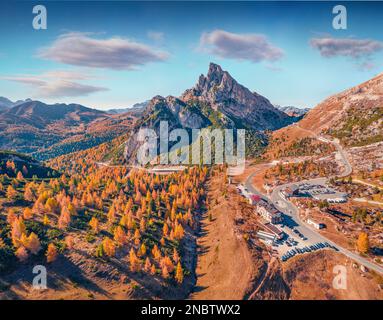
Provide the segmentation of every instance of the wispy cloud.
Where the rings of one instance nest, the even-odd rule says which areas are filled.
[[[311,46],[319,51],[322,56],[328,58],[339,56],[343,56],[350,57],[354,59],[368,57],[373,54],[383,49],[383,43],[381,42],[369,39],[362,39],[342,38],[322,37],[320,38],[314,38],[310,40]]]
[[[147,32],[147,34],[148,38],[157,42],[160,42],[164,40],[165,34],[162,32],[150,30],[150,31]]]
[[[168,52],[157,50],[147,45],[127,39],[118,37],[114,37],[106,39],[100,39],[92,38],[89,34],[81,33],[68,33],[60,36],[48,47],[40,50],[38,55],[43,58],[66,64],[80,66],[118,70],[130,70],[142,65],[152,62],[165,61],[169,56]]]
[[[275,61],[283,57],[283,50],[271,44],[265,35],[252,33],[244,34],[234,33],[222,30],[215,30],[211,32],[206,32],[201,35],[200,42],[200,48],[220,57],[241,60],[248,60],[257,63],[265,60],[268,61]]]
[[[283,71],[283,68],[275,65],[269,64],[267,64],[266,67],[268,69],[275,72],[279,72]]]
[[[365,61],[365,62],[360,63],[358,66],[361,71],[369,71],[377,68],[377,65],[369,61]]]
[[[2,77],[2,79],[28,85],[36,90],[35,94],[39,97],[50,98],[75,97],[82,96],[86,96],[93,93],[108,90],[108,88],[89,85],[77,82],[76,80],[84,80],[92,78],[82,73],[60,70],[55,71],[51,71],[43,73],[39,75],[21,75]]]

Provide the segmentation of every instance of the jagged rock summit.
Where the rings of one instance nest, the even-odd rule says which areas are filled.
[[[210,63],[208,72],[206,76],[201,75],[196,85],[191,89],[185,91],[181,98],[185,102],[197,101],[206,103],[214,110],[223,114],[231,119],[236,125],[245,127],[249,129],[264,130],[269,129],[274,130],[291,123],[292,119],[287,115],[273,106],[268,99],[257,93],[250,90],[237,82],[228,72],[223,70],[218,64]]]

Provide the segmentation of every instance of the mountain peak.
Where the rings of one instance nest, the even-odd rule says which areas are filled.
[[[15,102],[12,101],[5,97],[0,97],[0,110],[9,109],[20,104],[22,104],[26,102],[31,102],[32,100],[28,98],[29,99],[23,100],[18,100]]]
[[[206,75],[201,75],[193,88],[185,91],[181,98],[185,102],[197,100],[207,104],[214,110],[223,113],[226,117],[238,119],[248,127],[261,130],[279,128],[291,122],[290,116],[275,108],[268,99],[256,93],[251,92],[250,90],[237,82],[228,72],[224,70],[218,65],[214,63],[210,63],[208,71]]]
[[[214,63],[210,63],[208,71],[206,75],[201,74],[196,85],[192,89],[186,90],[182,97],[188,100],[188,97],[192,97],[194,96],[207,98],[209,100],[213,99],[219,95],[220,91],[224,97],[225,96],[230,93],[233,88],[239,85],[231,76],[228,72],[223,70],[219,65]]]
[[[207,78],[208,78],[214,75],[223,75],[224,71],[222,70],[221,66],[212,62],[209,65],[209,69],[207,74]]]

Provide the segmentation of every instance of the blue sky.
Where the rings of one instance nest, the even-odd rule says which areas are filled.
[[[266,97],[274,104],[312,107],[328,96],[369,79],[383,70],[383,3],[335,2],[136,2],[121,1],[113,2],[88,1],[84,2],[60,1],[43,2],[11,1],[0,4],[0,95],[15,100],[29,97],[50,103],[59,102],[74,102],[101,109],[124,107],[149,99],[155,95],[178,95],[195,84],[200,74],[206,74],[209,62],[218,63],[240,83]],[[32,25],[32,9],[35,4],[44,4],[48,12],[48,30],[33,30]],[[332,8],[337,4],[345,4],[348,15],[348,30],[336,30],[332,28]]]

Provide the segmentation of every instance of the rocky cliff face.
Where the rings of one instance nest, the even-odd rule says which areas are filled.
[[[251,91],[237,82],[227,71],[223,71],[219,65],[211,63],[207,75],[201,75],[198,81],[194,87],[185,91],[180,98],[170,96],[166,97],[156,96],[150,100],[145,110],[143,120],[138,126],[144,125],[156,129],[156,123],[161,119],[170,121],[170,127],[194,128],[202,128],[210,125],[229,128],[245,128],[251,130],[272,130],[277,129],[293,122],[294,118],[289,116],[276,108],[264,97]]]
[[[196,85],[191,89],[185,91],[181,98],[184,102],[198,101],[206,103],[214,110],[222,113],[238,124],[239,121],[245,127],[249,129],[263,130],[270,129],[272,130],[280,128],[292,122],[290,117],[273,106],[268,99],[254,92],[239,84],[227,71],[223,71],[219,65],[211,63],[207,75],[201,75]]]
[[[196,129],[205,127],[210,125],[210,121],[206,118],[200,110],[194,106],[186,103],[181,99],[171,96],[166,97],[156,96],[149,103],[144,116],[144,123],[147,124],[146,119],[151,119],[150,127],[156,129],[155,123],[162,120],[168,120],[170,127],[175,127]]]

